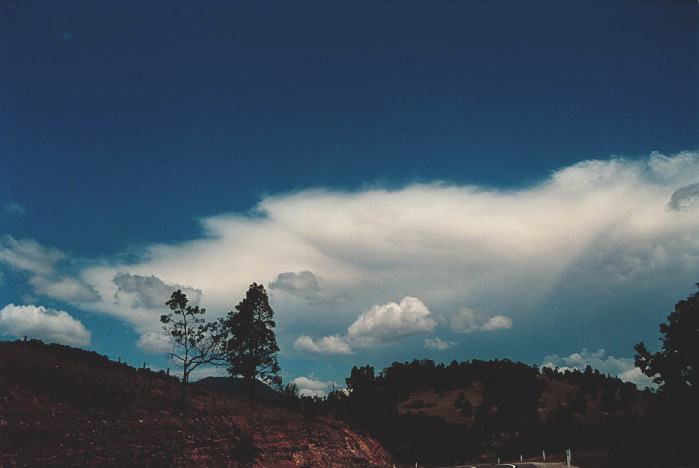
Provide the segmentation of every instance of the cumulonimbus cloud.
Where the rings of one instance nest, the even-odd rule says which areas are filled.
[[[0,332],[18,337],[24,336],[67,345],[84,346],[89,345],[91,340],[91,334],[80,321],[64,311],[48,309],[42,306],[9,304],[0,309]]]
[[[322,279],[323,294],[344,299],[333,306],[288,293],[275,305],[282,349],[299,336],[332,336],[357,317],[357,312],[408,295],[418,297],[448,323],[463,305],[488,312],[481,330],[504,328],[528,316],[585,312],[581,310],[555,310],[549,305],[566,300],[566,293],[596,297],[610,290],[619,298],[629,298],[641,291],[665,291],[669,283],[694,285],[699,267],[699,214],[692,187],[699,182],[699,157],[695,151],[668,156],[656,153],[641,159],[587,160],[556,171],[537,183],[515,189],[503,190],[471,185],[413,184],[396,189],[370,188],[358,191],[312,190],[266,197],[248,214],[221,214],[202,219],[203,237],[190,241],[146,246],[140,261],[86,260],[64,272],[57,261],[43,263],[38,247],[27,241],[18,249],[0,250],[0,263],[34,273],[43,268],[60,270],[44,277],[55,280],[69,276],[94,292],[93,301],[79,300],[69,293],[60,299],[92,312],[108,314],[131,323],[141,333],[158,331],[160,309],[144,307],[144,301],[126,300],[115,281],[120,273],[147,278],[153,275],[167,285],[183,285],[201,291],[201,302],[213,317],[232,309],[253,281],[264,284],[279,282],[279,272],[311,272]],[[36,282],[35,294],[61,294]],[[64,255],[54,249],[44,248],[49,258]],[[495,319],[500,310],[508,314]],[[575,292],[565,288],[574,283]]]

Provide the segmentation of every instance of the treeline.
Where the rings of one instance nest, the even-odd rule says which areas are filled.
[[[646,388],[641,394],[634,383],[623,381],[619,378],[602,374],[597,370],[588,365],[584,371],[567,369],[563,372],[547,367],[541,369],[541,374],[550,379],[567,383],[577,388],[576,393],[567,401],[567,406],[579,414],[586,414],[586,408],[585,401],[590,400],[598,402],[600,410],[604,412],[613,412],[630,410],[638,401],[640,395],[644,394],[648,399],[652,393]]]
[[[403,463],[453,463],[477,459],[484,455],[488,458],[532,455],[543,450],[560,452],[570,447],[593,449],[616,447],[623,443],[621,434],[629,444],[639,439],[636,434],[640,416],[631,409],[641,393],[632,385],[590,370],[561,373],[552,369],[544,369],[509,360],[453,362],[447,365],[429,360],[415,360],[411,362],[395,363],[377,374],[371,366],[354,367],[346,380],[348,392],[334,391],[325,399],[302,399],[302,405],[309,411],[330,413],[373,435]],[[461,411],[468,422],[455,423],[417,411],[399,413],[399,403],[417,391],[430,389],[438,393],[467,389],[477,383],[482,391],[480,404],[475,405],[459,393],[453,403],[455,411]],[[542,417],[542,396],[550,380],[564,381],[577,388],[572,397],[557,408],[546,418]],[[602,398],[611,401],[596,422],[586,423],[583,417],[588,399],[603,407]]]
[[[661,349],[652,354],[642,342],[636,345],[635,365],[657,385],[657,391],[640,391],[632,384],[604,375],[588,366],[584,371],[542,368],[508,360],[453,362],[447,365],[423,360],[393,364],[377,374],[371,366],[353,367],[347,381],[347,391],[333,391],[326,399],[304,398],[296,401],[307,411],[329,413],[371,433],[402,463],[452,463],[483,458],[493,460],[496,456],[516,458],[519,454],[530,455],[574,447],[578,453],[591,453],[605,458],[596,466],[669,466],[696,462],[694,449],[699,441],[699,430],[696,423],[699,419],[699,291],[675,304],[675,309],[660,326]],[[415,411],[399,412],[399,404],[417,391],[430,389],[439,394],[448,391],[469,389],[476,384],[480,387],[480,402],[469,401],[464,390],[458,393],[453,405],[464,417],[459,424]],[[543,409],[542,397],[555,383],[567,388],[567,397],[554,408]],[[430,406],[414,400],[410,409],[417,410]]]

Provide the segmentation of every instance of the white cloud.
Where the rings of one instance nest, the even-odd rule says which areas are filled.
[[[32,239],[16,239],[11,236],[3,236],[0,240],[0,262],[16,270],[28,273],[28,280],[37,294],[75,304],[82,304],[97,301],[99,296],[96,290],[79,278],[62,275],[57,271],[59,263],[68,259],[67,255],[57,249],[43,246]]]
[[[323,397],[327,395],[334,385],[333,381],[323,381],[303,376],[294,379],[293,382],[297,387],[301,396],[310,396]]]
[[[116,301],[134,308],[157,309],[162,310],[165,306],[165,302],[170,299],[171,294],[178,289],[185,293],[191,304],[199,304],[202,295],[201,290],[186,287],[180,284],[167,284],[157,277],[153,275],[145,276],[123,272],[119,272],[114,276],[113,281],[117,288],[114,298]]]
[[[584,347],[581,352],[572,353],[571,355],[562,357],[555,354],[551,355],[545,357],[543,367],[558,368],[562,371],[569,370],[577,370],[584,371],[588,365],[604,374],[615,376],[625,381],[634,383],[641,389],[648,387],[654,388],[656,386],[649,377],[642,373],[642,371],[634,365],[634,359],[630,358],[620,358],[605,354],[605,349],[599,349],[591,353]]]
[[[440,350],[444,350],[449,349],[457,345],[457,342],[443,340],[438,337],[433,338],[426,338],[424,341],[424,347],[428,349]]]
[[[482,311],[469,308],[463,308],[451,316],[450,325],[453,330],[460,333],[470,333],[478,331],[492,331],[512,328],[512,319],[503,315],[497,315],[487,318]]]
[[[375,305],[363,313],[347,328],[347,333],[343,336],[333,335],[314,340],[306,335],[298,337],[294,345],[297,350],[323,354],[348,354],[352,352],[352,346],[363,348],[368,348],[395,341],[402,338],[432,331],[437,322],[425,304],[416,297],[406,296],[400,303],[392,302],[381,305]]]
[[[318,354],[328,354],[345,355],[354,353],[344,337],[342,337],[335,335],[322,337],[322,338],[315,340],[308,336],[302,335],[297,338],[294,344],[294,348],[300,351]]]
[[[360,347],[370,347],[418,334],[431,332],[437,323],[427,306],[417,297],[407,296],[399,303],[391,302],[381,305],[374,305],[367,311],[361,314],[347,329],[347,337],[349,342]]]
[[[90,344],[91,335],[81,322],[64,311],[48,309],[42,306],[8,304],[0,310],[0,330],[5,334],[20,337],[24,336],[41,339],[45,341],[77,346],[85,346]]]
[[[79,304],[93,302],[98,300],[99,296],[93,288],[82,281],[78,279],[66,276],[58,277],[50,277],[39,275],[35,275],[29,278],[30,284],[34,287],[34,291],[38,294],[70,303]]]
[[[172,337],[162,332],[147,332],[140,336],[137,342],[138,347],[145,352],[154,354],[170,352],[172,349]]]
[[[52,275],[54,272],[55,264],[66,257],[64,253],[56,249],[48,247],[44,247],[33,239],[16,239],[8,235],[4,235],[0,240],[0,261],[17,270],[21,270],[40,275]]]
[[[356,318],[357,311],[410,295],[418,297],[448,323],[463,304],[485,311],[507,311],[507,318],[484,317],[474,324],[457,320],[457,328],[465,332],[474,326],[492,329],[536,317],[543,323],[560,323],[565,313],[592,316],[593,300],[617,301],[620,306],[636,295],[653,293],[672,305],[680,285],[692,286],[699,270],[699,205],[686,199],[699,179],[699,157],[695,151],[668,156],[657,153],[635,160],[620,158],[586,161],[560,169],[538,183],[509,191],[471,185],[413,184],[397,189],[370,188],[357,191],[310,190],[266,197],[248,214],[221,214],[202,219],[203,236],[192,241],[145,246],[141,259],[126,262],[122,258],[83,260],[72,272],[44,273],[64,261],[61,253],[26,240],[0,241],[0,262],[57,281],[67,275],[94,290],[97,300],[88,304],[65,293],[62,300],[130,322],[141,333],[159,330],[159,309],[143,307],[157,302],[139,300],[114,284],[119,273],[156,278],[166,285],[186,285],[201,292],[201,300],[212,317],[223,315],[241,299],[250,283],[272,284],[280,280],[280,272],[309,272],[322,279],[322,294],[344,300],[331,306],[286,295],[274,305],[282,347],[300,335],[331,336]],[[551,305],[562,303],[576,295],[586,307],[558,309]],[[356,344],[347,333],[347,347],[361,346],[358,332]],[[378,328],[365,332],[367,341],[380,334]]]

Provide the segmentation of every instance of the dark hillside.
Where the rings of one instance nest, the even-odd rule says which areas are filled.
[[[540,455],[542,450],[560,455],[568,448],[574,448],[577,453],[604,454],[629,450],[647,438],[644,415],[655,395],[637,389],[634,385],[589,369],[584,372],[559,372],[508,360],[453,362],[447,365],[427,360],[395,363],[378,374],[369,366],[354,368],[347,380],[350,395],[333,394],[325,401],[316,403],[328,411],[371,433],[400,461],[406,463],[442,464],[492,460],[498,457],[511,460]]]
[[[58,345],[46,345],[37,341],[0,343],[0,466],[74,465],[147,466],[179,465],[196,466],[344,466],[348,464],[387,464],[391,460],[380,445],[370,437],[352,431],[346,424],[330,418],[308,416],[296,411],[246,399],[235,399],[211,392],[199,386],[191,386],[189,408],[184,412],[178,405],[178,381],[170,376],[117,363],[95,353]]]

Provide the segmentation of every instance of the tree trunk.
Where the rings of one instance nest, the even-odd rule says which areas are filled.
[[[182,408],[186,408],[186,392],[188,383],[188,379],[189,375],[185,370],[183,373],[182,381],[180,387],[180,401]]]

